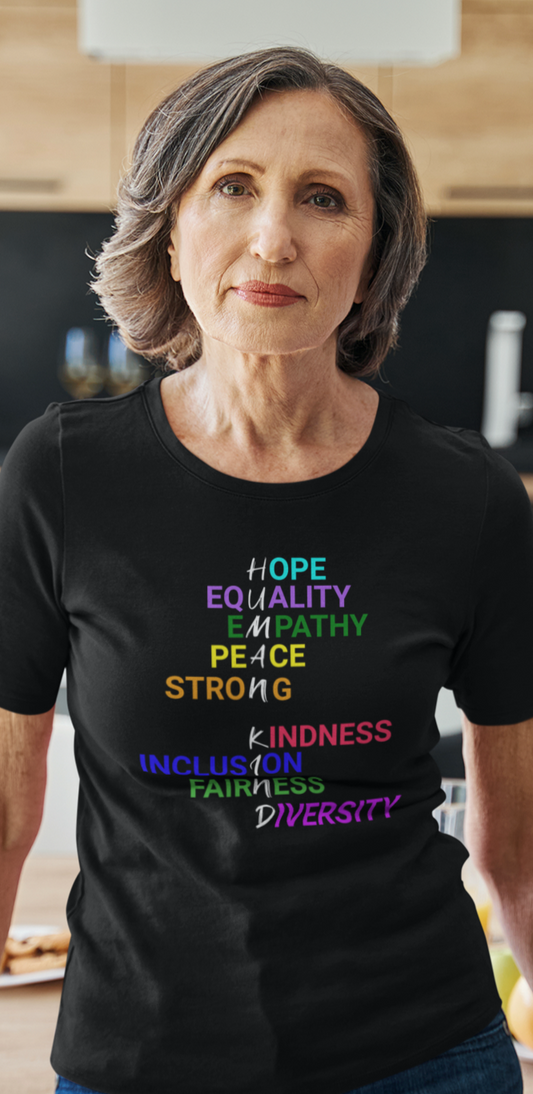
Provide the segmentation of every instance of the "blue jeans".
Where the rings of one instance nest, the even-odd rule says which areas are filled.
[[[502,1011],[482,1032],[427,1062],[349,1092],[349,1094],[522,1094],[523,1086],[520,1066]],[[100,1094],[94,1091],[58,1076],[56,1094]]]

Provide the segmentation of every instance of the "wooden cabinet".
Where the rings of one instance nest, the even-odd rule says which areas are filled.
[[[113,207],[116,183],[144,118],[164,95],[194,70],[195,66],[111,65],[82,56],[78,50],[76,0],[20,0],[12,4],[0,2],[0,207],[6,209],[105,210]],[[533,0],[463,0],[462,56],[439,66],[404,69],[355,68],[351,70],[381,96],[406,134],[420,173],[429,212],[438,215],[533,215]]]
[[[463,0],[461,56],[436,67],[393,71],[393,114],[407,137],[415,158],[430,212],[442,215],[533,215],[533,2],[526,0]]]
[[[0,201],[3,209],[42,209],[87,210],[108,208],[111,200],[110,148],[110,67],[81,56],[77,50],[77,16],[75,3],[65,0],[53,4],[41,3],[0,4]]]

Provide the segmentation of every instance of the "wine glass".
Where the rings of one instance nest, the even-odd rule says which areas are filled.
[[[137,387],[147,376],[147,364],[143,358],[133,352],[127,347],[118,331],[113,331],[109,338],[107,353],[107,366],[104,382],[107,391],[112,395],[119,395],[127,393]]]
[[[98,361],[97,343],[94,332],[89,328],[72,327],[67,332],[65,338],[63,360],[58,372],[58,376],[62,385],[73,398],[84,399],[93,396],[102,390],[104,383],[104,371]]]

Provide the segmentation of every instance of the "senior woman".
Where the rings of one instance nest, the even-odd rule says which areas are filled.
[[[401,135],[377,98],[348,73],[300,49],[276,48],[232,58],[197,73],[165,100],[144,125],[120,193],[116,231],[99,256],[96,290],[130,347],[166,363],[166,370],[123,397],[55,404],[22,431],[2,470],[0,702],[3,712],[5,933],[20,869],[39,826],[54,700],[65,665],[80,781],[78,836],[80,867],[67,906],[72,938],[52,1059],[60,1091],[144,1094],[347,1094],[352,1091],[513,1094],[521,1089],[520,1067],[504,1022],[481,924],[461,881],[464,845],[439,833],[431,812],[444,800],[431,750],[439,739],[433,713],[440,686],[452,687],[464,713],[471,849],[487,877],[521,968],[533,985],[532,871],[530,861],[533,574],[531,513],[517,474],[474,433],[435,425],[366,383],[395,341],[398,316],[423,264],[425,228],[417,180]]]

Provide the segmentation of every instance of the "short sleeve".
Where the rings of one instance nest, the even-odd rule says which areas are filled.
[[[533,516],[528,496],[519,476],[507,460],[487,448],[484,452],[486,463],[486,502],[471,578],[471,591],[467,627],[455,652],[451,673],[445,685],[453,690],[457,704],[471,722],[483,725],[513,724],[533,717]]]
[[[31,422],[22,430],[7,455],[0,473],[0,707],[21,714],[38,714],[49,710],[55,703],[68,653],[68,617],[62,605],[63,512],[60,441],[60,407],[52,403],[41,417]]]

